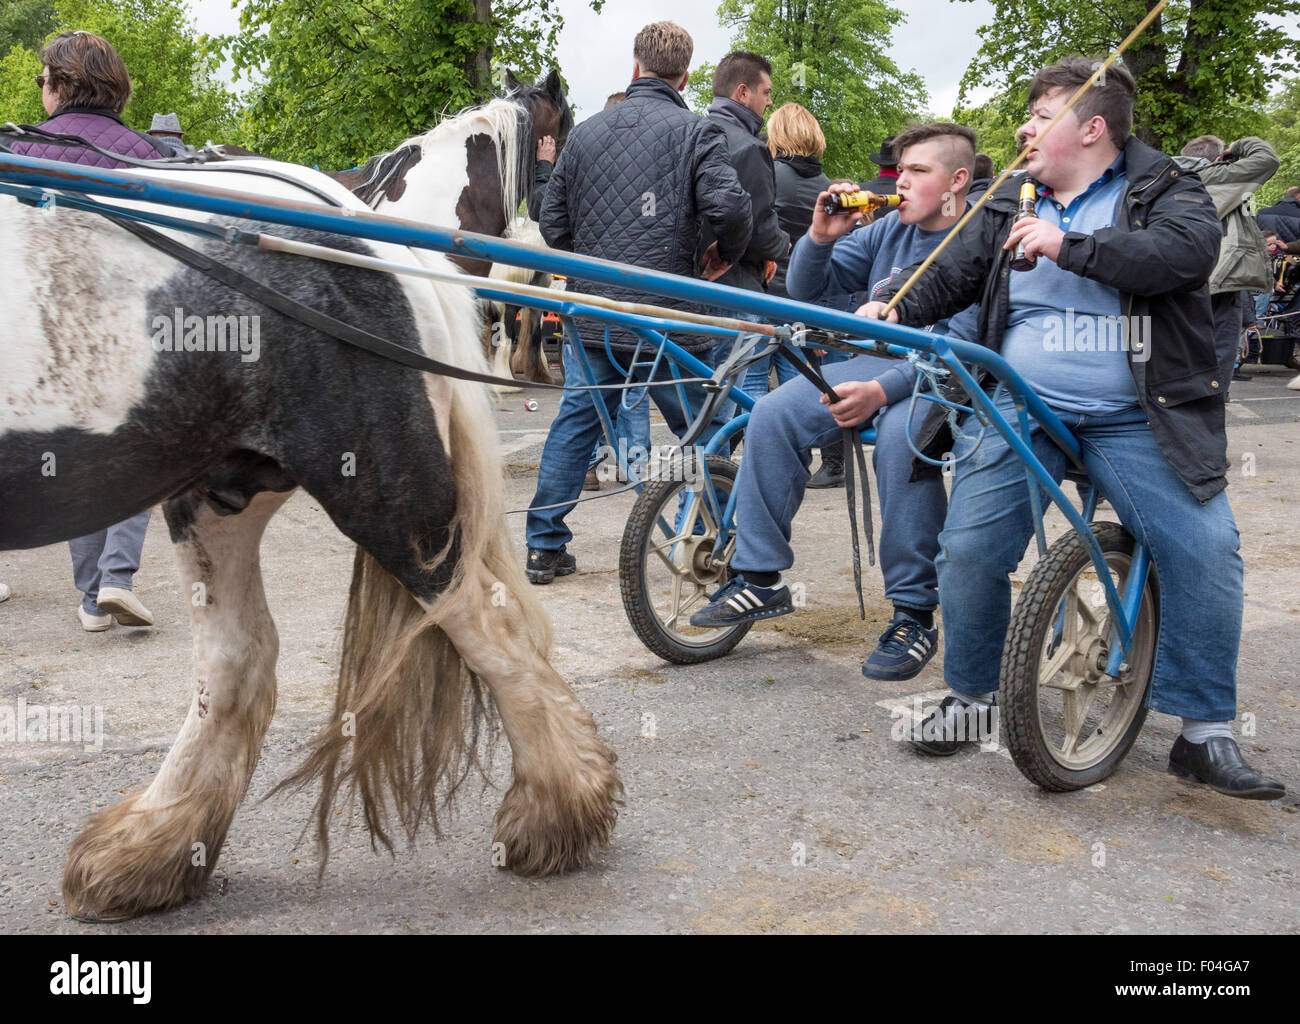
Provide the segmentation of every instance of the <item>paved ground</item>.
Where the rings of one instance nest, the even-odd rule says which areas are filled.
[[[273,521],[262,550],[268,594],[281,633],[280,702],[247,802],[236,819],[205,899],[179,910],[116,927],[125,932],[840,931],[1275,932],[1300,930],[1300,705],[1293,668],[1300,656],[1300,601],[1295,510],[1300,502],[1300,399],[1279,370],[1233,388],[1229,436],[1233,501],[1243,537],[1247,593],[1239,708],[1255,716],[1256,734],[1242,742],[1250,759],[1292,787],[1283,803],[1249,804],[1180,783],[1163,773],[1177,721],[1152,715],[1126,763],[1102,785],[1070,795],[1049,795],[1028,784],[1005,755],[975,751],[941,762],[922,758],[891,738],[891,710],[902,699],[942,688],[938,658],[920,678],[895,686],[864,679],[858,666],[887,617],[877,570],[868,573],[869,623],[856,618],[842,491],[812,493],[796,524],[797,566],[788,578],[806,583],[807,609],[752,632],[729,658],[689,669],[664,664],[638,644],[624,618],[615,571],[618,541],[632,500],[627,494],[584,506],[572,516],[581,571],[543,593],[556,627],[555,661],[618,752],[628,798],[611,846],[586,873],[545,881],[522,880],[490,866],[491,819],[499,793],[470,794],[444,843],[425,836],[395,859],[371,853],[362,832],[339,832],[321,885],[310,845],[295,845],[310,811],[307,797],[257,801],[298,762],[300,747],[329,714],[351,550],[314,503],[299,493]],[[160,763],[189,703],[191,669],[188,621],[160,515],[151,525],[136,590],[157,615],[157,628],[84,634],[77,625],[67,546],[0,554],[0,576],[15,592],[0,609],[0,704],[101,707],[105,742],[98,752],[66,744],[0,744],[0,932],[91,932],[63,914],[58,884],[65,850],[87,814],[148,781]],[[510,507],[527,505],[554,399],[532,413],[513,395],[504,399],[497,418],[511,468]]]

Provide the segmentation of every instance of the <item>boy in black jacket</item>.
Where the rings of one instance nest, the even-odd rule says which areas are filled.
[[[1111,67],[1049,134],[1043,130],[1096,68],[1096,61],[1074,57],[1039,71],[1029,91],[1030,117],[1018,134],[1034,150],[1024,165],[1039,194],[1035,216],[1014,223],[1022,175],[1010,179],[933,264],[888,318],[910,324],[926,324],[980,302],[977,342],[1000,352],[1079,438],[1088,474],[1128,529],[1151,553],[1160,592],[1159,630],[1147,704],[1183,718],[1183,729],[1170,754],[1170,771],[1236,797],[1277,800],[1285,791],[1281,783],[1263,778],[1245,763],[1229,728],[1236,715],[1236,671],[1243,602],[1243,570],[1237,530],[1226,495],[1226,443],[1223,381],[1215,351],[1207,282],[1218,256],[1220,229],[1213,204],[1198,179],[1130,135],[1135,81],[1124,67]],[[1009,573],[1017,567],[1034,529],[1023,466],[999,434],[989,431],[975,457],[957,465],[937,561],[946,640],[945,679],[952,692],[916,727],[911,740],[923,752],[946,755],[990,729],[1010,606]],[[1067,717],[1077,730],[1064,755],[1085,741],[1106,688],[1086,679],[1065,694]],[[1066,470],[1066,455],[1035,428],[1033,450],[1059,481]],[[976,434],[967,418],[951,450],[958,461],[973,451]],[[1026,273],[1009,270],[1010,257],[1020,242],[1037,264]],[[1068,636],[1057,652],[1058,668],[1069,671],[1090,658],[1072,659]],[[927,455],[947,448],[936,422]],[[882,301],[863,311],[879,316]],[[963,731],[972,716],[981,728]]]

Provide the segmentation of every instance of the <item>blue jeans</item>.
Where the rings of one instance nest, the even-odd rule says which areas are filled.
[[[745,449],[737,482],[736,545],[731,564],[740,571],[781,571],[793,565],[794,555],[790,543],[793,519],[801,503],[810,475],[811,450],[843,438],[827,406],[820,404],[820,391],[801,376],[758,400],[745,433]],[[919,609],[934,609],[938,600],[934,561],[946,506],[945,488],[937,470],[915,481],[910,480],[913,458],[904,432],[908,403],[906,399],[880,410],[873,419],[878,438],[872,456],[881,511],[880,562],[886,597],[897,604]],[[824,378],[832,385],[875,378],[898,362],[865,354],[824,368]],[[929,402],[918,402],[910,426],[916,439]]]
[[[550,429],[540,461],[538,485],[530,506],[560,504],[559,508],[528,512],[525,537],[529,549],[558,550],[574,537],[564,521],[581,491],[594,448],[603,435],[601,423],[592,399],[602,401],[613,419],[623,392],[615,389],[597,392],[565,391]],[[690,410],[682,409],[676,387],[654,387],[649,392],[673,434],[682,437],[706,396],[699,384],[682,385]],[[571,387],[624,382],[624,372],[613,365],[603,349],[585,349],[595,379],[588,382],[570,342],[564,344],[565,383]],[[674,375],[665,358],[656,369],[655,380],[672,380]],[[717,430],[716,422],[707,427],[697,443],[703,447]],[[648,375],[648,367],[637,368],[633,379],[644,384]],[[701,361],[708,362],[707,353]]]
[[[753,364],[746,370],[740,386],[742,391],[754,398],[758,399],[769,393],[769,377],[772,366],[775,364],[779,387],[794,378],[800,376],[799,372],[784,353],[777,352]]]
[[[139,568],[143,544],[152,510],[150,509],[93,534],[69,540],[69,547],[72,560],[75,586],[83,593],[82,607],[89,615],[103,615],[95,602],[101,588],[117,588],[131,590],[134,575]]]
[[[625,439],[626,450],[630,453],[638,449],[646,454],[637,459],[637,463],[643,465],[648,458],[650,442],[649,402],[642,396],[643,392],[638,389],[621,393],[629,403],[635,403],[635,408],[628,409],[622,403],[622,397],[616,408],[617,412],[614,418],[614,447],[617,452],[619,439]],[[601,462],[602,446],[606,443],[603,438],[598,441],[587,469],[593,469]]]
[[[1094,485],[1113,506],[1124,526],[1151,554],[1160,590],[1160,623],[1148,704],[1157,711],[1208,721],[1230,721],[1236,714],[1236,669],[1243,608],[1243,562],[1238,552],[1239,536],[1226,493],[1221,492],[1203,504],[1193,497],[1159,450],[1143,412],[1136,408],[1107,416],[1059,414],[1081,443],[1085,466]],[[957,464],[937,564],[945,634],[945,682],[956,692],[975,695],[997,691],[1003,645],[1012,609],[1009,573],[1019,565],[1034,531],[1024,464],[998,432],[990,427],[973,457]],[[1068,465],[1066,455],[1034,424],[1033,451],[1058,483]],[[953,453],[958,460],[971,451],[976,434],[967,415]],[[1014,425],[1015,413],[1008,402],[999,408]]]

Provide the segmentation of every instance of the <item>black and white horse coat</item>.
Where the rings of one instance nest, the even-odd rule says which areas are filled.
[[[297,486],[306,489],[358,547],[345,630],[336,713],[291,784],[322,781],[316,832],[326,851],[334,805],[355,793],[373,837],[388,846],[393,821],[411,836],[473,767],[479,714],[494,703],[514,753],[514,781],[496,816],[507,867],[539,875],[578,867],[611,833],[620,789],[612,754],[596,736],[594,723],[547,661],[549,630],[505,537],[500,459],[486,387],[417,373],[331,339],[177,262],[93,213],[35,210],[0,196],[0,266],[6,293],[0,323],[0,549],[33,547],[87,534],[162,502],[191,611],[197,673],[187,720],[155,780],[93,819],[71,848],[64,879],[65,903],[73,915],[102,920],[169,906],[200,893],[254,768],[274,706],[278,641],[262,590],[257,550],[266,523]],[[176,235],[178,239],[313,308],[449,363],[483,371],[476,303],[468,289]],[[435,254],[266,225],[242,226],[411,263],[451,265]],[[203,174],[202,182],[273,197],[305,199],[293,185],[243,173],[236,161],[226,175]],[[258,318],[256,349],[221,350],[209,318]],[[365,208],[346,189],[307,169],[256,161],[305,178],[346,206]],[[168,323],[204,325],[206,333],[166,340]],[[207,864],[194,867],[190,851],[201,841]],[[140,171],[188,180],[182,170]]]

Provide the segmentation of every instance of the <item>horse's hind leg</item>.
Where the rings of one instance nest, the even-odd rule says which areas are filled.
[[[402,459],[364,459],[367,471],[349,485],[339,484],[336,474],[310,466],[303,481],[341,529],[359,545],[350,596],[334,722],[321,736],[313,753],[286,785],[324,782],[317,813],[317,837],[325,851],[341,788],[360,796],[367,824],[375,840],[390,847],[389,809],[409,836],[429,817],[438,828],[436,788],[452,794],[474,761],[480,682],[492,693],[513,752],[515,780],[497,816],[497,840],[504,844],[504,866],[525,874],[549,874],[583,865],[593,846],[609,840],[621,791],[613,754],[597,735],[594,721],[546,660],[549,632],[542,608],[531,595],[501,519],[500,483],[457,476],[433,429],[412,417],[412,432],[372,439],[383,451],[401,453]],[[454,425],[450,448],[472,464],[471,447],[484,442],[481,423],[472,423],[460,434]]]
[[[543,654],[529,625],[530,608],[520,606],[516,594],[527,592],[527,584],[511,579],[512,587],[481,563],[467,567],[463,593],[441,620],[441,625],[470,669],[489,685],[511,746],[513,758],[513,782],[497,812],[495,841],[503,845],[503,866],[523,875],[548,875],[584,866],[594,845],[607,843],[617,816],[615,805],[622,792],[613,754],[598,737],[592,718]]]
[[[64,903],[73,916],[98,920],[126,917],[171,906],[199,895],[218,857],[225,835],[254,769],[275,704],[275,668],[279,640],[265,601],[257,549],[267,521],[289,494],[264,492],[251,498],[234,494],[229,500],[248,503],[238,514],[219,515],[194,491],[166,505],[167,519],[176,550],[183,590],[190,603],[196,666],[196,685],[185,722],[158,775],[146,789],[93,816],[70,850],[63,881]]]

